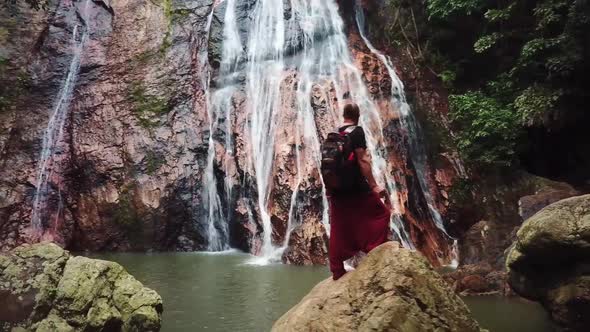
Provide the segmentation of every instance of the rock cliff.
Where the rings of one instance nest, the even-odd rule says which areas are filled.
[[[396,77],[386,60],[363,39],[352,1],[343,2],[339,12],[335,0],[319,4],[311,12],[288,1],[271,3],[282,12],[265,12],[266,1],[161,0],[73,1],[50,0],[46,11],[36,11],[19,1],[0,14],[0,81],[11,89],[3,95],[0,117],[0,247],[7,249],[26,242],[53,240],[72,250],[221,250],[230,246],[260,254],[270,242],[276,248],[286,247],[284,261],[295,263],[319,263],[325,261],[326,219],[324,195],[318,169],[318,142],[337,125],[341,104],[352,101],[362,104],[383,181],[396,201],[395,238],[403,236],[437,265],[450,260],[450,240],[441,232],[448,210],[448,192],[459,172],[455,159],[444,153],[436,154],[436,162],[415,153],[420,137],[414,135]],[[268,43],[269,39],[255,29],[263,13],[284,30],[283,49],[275,55],[257,54],[274,48],[252,48],[255,36]],[[253,93],[257,75],[274,80],[272,100],[263,99],[267,88]],[[334,52],[337,56],[318,68],[306,67],[309,63],[320,63],[313,56]],[[258,67],[269,71],[268,58],[280,66],[275,76],[256,72]],[[265,107],[266,101],[273,102],[269,118],[261,118],[253,112]],[[444,107],[432,104],[431,114],[445,119]]]
[[[55,244],[41,243],[32,245],[23,245],[10,252],[0,253],[0,330],[5,331],[78,331],[159,331],[161,326],[162,300],[156,292],[145,287],[130,275],[118,264],[111,262],[86,258],[81,256],[72,256]]]

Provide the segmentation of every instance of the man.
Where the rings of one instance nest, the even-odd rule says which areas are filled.
[[[387,240],[390,216],[390,209],[380,200],[384,197],[390,206],[385,190],[378,185],[372,173],[371,160],[367,147],[364,131],[358,124],[360,114],[359,107],[354,104],[348,104],[343,109],[344,124],[338,131],[343,135],[347,135],[347,142],[343,156],[355,159],[354,168],[351,172],[351,176],[354,180],[352,185],[345,190],[335,191],[328,194],[330,206],[330,242],[329,253],[330,269],[333,275],[333,279],[337,280],[345,274],[344,261],[354,256],[360,251],[367,253]]]

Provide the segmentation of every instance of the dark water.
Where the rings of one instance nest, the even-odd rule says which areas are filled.
[[[164,303],[163,332],[180,331],[268,331],[276,319],[301,300],[315,284],[329,276],[328,270],[324,267],[297,267],[279,264],[262,266],[248,264],[253,257],[242,253],[216,254],[194,253],[181,254],[175,253],[141,254],[118,253],[93,255],[93,257],[116,261],[147,286],[155,290],[162,296]],[[551,331],[547,317],[539,306],[526,302],[489,297],[478,297],[465,299],[475,316],[483,327],[493,332],[538,332]]]
[[[516,298],[507,298],[492,296],[475,296],[463,298],[466,303],[469,307],[473,315],[478,321],[481,327],[487,329],[491,332],[553,332],[548,315],[539,304]]]

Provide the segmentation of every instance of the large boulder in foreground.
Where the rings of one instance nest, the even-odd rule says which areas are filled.
[[[161,297],[154,291],[145,287],[130,275],[117,263],[78,256],[73,256],[55,244],[44,243],[31,245],[23,245],[8,253],[0,253],[0,331],[160,331],[161,316],[163,309]]]
[[[338,281],[334,281],[330,278],[321,282],[298,304],[279,319],[273,327],[272,331],[340,331],[456,331],[460,332],[481,331],[478,325],[470,316],[470,312],[464,303],[449,287],[421,254],[400,247],[396,242],[388,242],[373,250],[354,271],[348,273]]]
[[[518,232],[516,241],[507,258],[507,266],[509,273],[509,282],[515,292],[526,298],[540,302],[551,314],[552,318],[563,331],[587,331],[590,326],[590,195],[584,195],[563,200],[548,206],[526,221]]]

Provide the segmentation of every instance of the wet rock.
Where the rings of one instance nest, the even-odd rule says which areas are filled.
[[[161,325],[162,301],[159,295],[154,291],[145,287],[130,275],[117,263],[78,256],[73,256],[56,245],[48,242],[32,245],[23,245],[10,252],[0,253],[0,292],[2,296],[0,302],[0,330],[20,329],[42,331],[159,331]]]
[[[487,282],[483,277],[476,275],[471,275],[461,279],[459,287],[462,291],[467,291],[470,293],[483,293],[488,291],[489,286]]]
[[[534,194],[521,197],[518,203],[519,207],[519,214],[523,220],[526,220],[545,207],[560,200],[581,194],[569,185],[564,183],[557,183],[553,186],[544,188]]]
[[[488,240],[489,236],[490,228],[487,221],[483,220],[474,225],[464,234],[462,240],[466,243],[470,244],[464,248],[463,247],[461,258],[463,264],[474,264],[479,262],[481,258],[487,256],[489,249],[489,244]]]
[[[327,261],[328,247],[327,249],[328,239],[326,231],[323,225],[317,221],[315,222],[307,222],[296,227],[291,233],[289,240],[288,247],[283,254],[282,259],[284,263],[298,265],[326,265]]]
[[[562,200],[546,207],[525,222],[518,232],[516,241],[508,256],[506,264],[509,274],[509,282],[515,292],[526,298],[540,302],[551,314],[552,319],[565,331],[586,331],[590,323],[590,251],[590,194]]]
[[[508,296],[512,294],[507,283],[507,273],[504,271],[497,271],[493,266],[485,263],[470,265],[464,265],[452,271],[442,271],[444,279],[451,285],[455,292],[464,295],[487,295],[492,294]]]
[[[424,258],[417,253],[404,249],[400,249],[398,244],[390,242],[380,246],[367,255],[355,271],[350,272],[336,282],[328,279],[318,284],[303,300],[284,315],[274,325],[272,331],[386,331],[390,330],[401,331],[481,331],[477,323],[470,316],[469,310],[460,298],[454,294]]]

